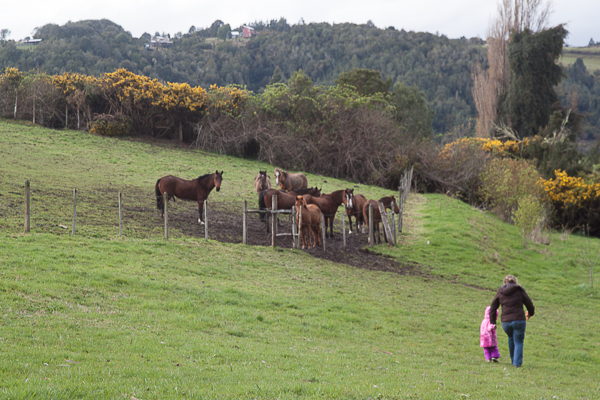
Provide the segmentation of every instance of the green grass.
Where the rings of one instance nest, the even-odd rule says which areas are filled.
[[[596,70],[600,70],[600,47],[586,47],[582,48],[564,48],[563,53],[560,59],[560,63],[564,65],[570,65],[574,63],[577,58],[581,58],[585,65],[587,70],[591,73]]]
[[[600,397],[600,333],[598,292],[591,289],[579,255],[586,245],[598,246],[598,241],[555,232],[550,246],[532,245],[525,249],[516,229],[462,203],[440,195],[410,195],[405,230],[397,247],[377,246],[376,251],[416,267],[417,275],[376,272],[314,258],[305,252],[200,240],[182,233],[167,241],[160,239],[161,226],[143,235],[132,232],[118,238],[113,226],[98,223],[75,235],[41,224],[39,215],[53,223],[70,216],[70,197],[61,205],[47,205],[38,197],[31,234],[22,235],[22,184],[27,177],[38,194],[48,194],[60,187],[101,194],[109,185],[150,197],[156,178],[169,173],[191,177],[217,169],[225,171],[222,192],[211,194],[211,200],[237,210],[244,198],[254,198],[252,181],[259,169],[273,169],[265,164],[127,139],[109,139],[72,131],[55,131],[0,121],[0,317],[0,398],[129,398],[145,399],[194,398],[373,398],[400,399],[531,398],[592,399]],[[505,335],[499,331],[500,364],[484,364],[478,334],[483,312],[506,273],[516,274],[532,298],[538,311],[528,324],[523,369],[511,369]],[[309,183],[323,183],[326,192],[352,184],[309,174]],[[361,191],[375,198],[389,192],[360,185]],[[100,221],[102,215],[90,211],[89,221]]]

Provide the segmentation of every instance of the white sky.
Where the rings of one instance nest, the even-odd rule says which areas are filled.
[[[199,28],[210,26],[217,18],[234,27],[259,20],[267,21],[284,17],[290,25],[296,24],[302,17],[306,23],[315,22],[341,23],[348,22],[362,24],[371,19],[378,28],[390,26],[400,29],[444,34],[450,38],[479,36],[484,39],[489,22],[497,11],[497,0],[466,0],[458,1],[436,0],[329,0],[284,1],[280,0],[211,0],[181,0],[177,1],[151,0],[91,0],[76,2],[69,0],[30,0],[25,2],[0,0],[0,29],[8,29],[12,32],[8,39],[18,40],[30,35],[35,28],[50,23],[62,25],[69,21],[106,18],[120,25],[137,38],[145,32],[186,33],[192,25]],[[595,41],[600,41],[600,0],[554,0],[554,12],[551,18],[551,25],[566,23],[569,34],[566,42],[572,46],[586,46],[592,36]]]

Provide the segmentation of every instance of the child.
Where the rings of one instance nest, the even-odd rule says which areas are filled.
[[[480,327],[480,346],[483,347],[485,356],[486,362],[497,362],[500,357],[499,351],[497,345],[497,341],[496,328],[490,322],[489,316],[490,306],[488,306],[485,311],[485,315]]]

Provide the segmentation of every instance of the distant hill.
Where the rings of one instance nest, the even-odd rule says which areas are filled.
[[[37,30],[35,38],[44,39],[40,44],[23,52],[11,41],[0,48],[0,68],[11,66],[24,70],[37,69],[53,74],[69,71],[95,75],[113,71],[117,68],[125,68],[135,73],[170,82],[187,82],[195,86],[239,84],[259,93],[269,83],[276,67],[280,68],[284,80],[301,68],[316,84],[332,85],[339,74],[357,68],[366,68],[380,71],[385,79],[417,86],[425,93],[436,113],[434,128],[437,132],[445,132],[470,121],[476,115],[471,93],[470,69],[472,64],[485,61],[485,50],[480,39],[452,39],[427,33],[409,32],[392,28],[382,29],[369,25],[319,23],[304,25],[288,25],[285,20],[256,26],[257,36],[251,39],[240,38],[227,40],[217,39],[219,20],[208,28],[171,38],[173,45],[168,48],[147,49],[152,35],[146,33],[140,38],[135,38],[120,26],[108,20],[86,20],[62,25],[48,24]]]

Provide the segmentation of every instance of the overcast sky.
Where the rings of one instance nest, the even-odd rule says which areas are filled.
[[[206,27],[219,18],[233,27],[259,20],[266,20],[285,18],[290,25],[297,24],[302,17],[306,23],[315,22],[341,23],[348,22],[361,24],[371,20],[379,29],[391,26],[400,29],[444,34],[450,38],[485,36],[489,22],[497,10],[497,0],[466,0],[458,1],[436,0],[344,0],[314,0],[294,1],[268,0],[214,0],[210,1],[200,0],[161,1],[155,0],[91,0],[75,2],[71,0],[31,0],[23,2],[3,0],[0,9],[0,29],[8,29],[12,32],[8,39],[18,40],[30,35],[35,28],[50,23],[62,25],[69,21],[106,18],[120,25],[137,38],[145,32],[186,33],[191,26]],[[586,46],[592,36],[595,41],[600,41],[600,0],[555,0],[551,20],[552,26],[566,22],[569,35],[566,41],[570,46]]]

